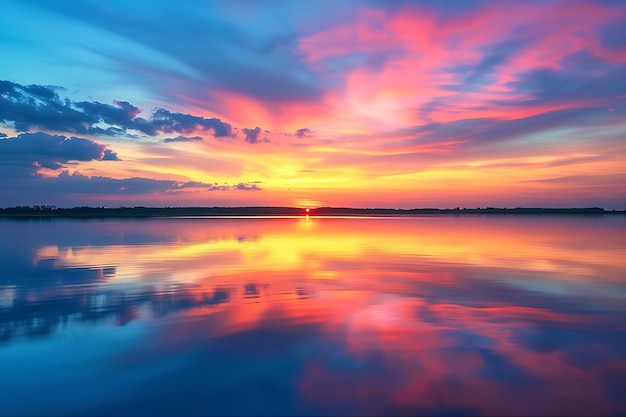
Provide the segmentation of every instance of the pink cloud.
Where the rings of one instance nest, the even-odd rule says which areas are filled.
[[[394,12],[364,8],[359,11],[353,21],[338,25],[299,40],[297,51],[312,68],[320,73],[340,78],[343,82],[333,89],[334,96],[342,97],[333,105],[362,116],[377,109],[395,111],[395,122],[416,123],[431,121],[444,122],[468,118],[491,117],[514,119],[566,108],[579,107],[600,104],[592,100],[576,100],[546,105],[529,105],[521,109],[504,109],[489,102],[498,99],[521,100],[534,98],[517,94],[506,84],[518,79],[518,74],[538,68],[545,67],[557,70],[567,70],[560,61],[569,55],[586,49],[599,58],[612,62],[625,62],[626,54],[608,50],[601,45],[598,33],[604,25],[624,18],[621,14],[599,4],[570,2],[539,6],[529,3],[500,3],[452,18],[437,17],[432,13],[410,7]],[[493,67],[489,82],[467,90],[464,81],[450,71],[461,66],[474,67],[489,55],[490,46],[507,39],[519,41],[524,44]],[[361,54],[382,54],[379,65],[373,68],[360,65],[353,68],[342,69],[338,58]],[[447,105],[440,111],[433,111],[428,120],[415,118],[413,109],[428,102],[434,98],[441,98]],[[459,87],[460,91],[450,90],[451,86]]]

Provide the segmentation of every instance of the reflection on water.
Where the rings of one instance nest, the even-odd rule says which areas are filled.
[[[306,218],[262,219],[201,219],[0,221],[0,387],[0,415],[206,414],[231,415],[451,415],[622,415],[626,413],[626,230],[623,217],[476,217],[358,219]]]

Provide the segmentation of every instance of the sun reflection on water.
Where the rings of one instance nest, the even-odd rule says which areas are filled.
[[[276,219],[163,219],[144,222],[56,223],[45,225],[22,247],[4,247],[6,271],[0,283],[0,339],[7,346],[27,346],[34,337],[46,337],[62,344],[65,334],[83,335],[98,329],[111,348],[111,363],[123,360],[128,373],[141,372],[144,362],[155,366],[175,356],[183,361],[161,376],[144,382],[160,390],[168,377],[191,381],[216,365],[197,360],[205,355],[233,364],[241,375],[230,382],[257,393],[263,385],[252,381],[270,379],[283,388],[279,397],[292,400],[291,413],[333,414],[343,410],[349,414],[431,414],[435,413],[498,414],[614,414],[626,410],[625,397],[614,396],[626,387],[615,382],[626,375],[626,308],[626,262],[622,229],[609,219],[600,223],[591,219],[466,218],[388,219],[324,218],[310,215]],[[92,365],[74,369],[58,356],[50,363],[44,347],[31,361],[65,366],[76,378],[93,377],[103,370]],[[134,329],[138,336],[133,345],[143,355],[131,355],[114,338],[120,328]],[[216,411],[188,397],[189,414]],[[203,395],[219,391],[227,376],[216,376]],[[147,396],[139,392],[131,402],[153,411]],[[0,383],[17,378],[16,369],[8,367]],[[115,415],[125,408],[113,404],[102,409]],[[196,389],[181,381],[187,391],[176,394],[184,398]],[[43,379],[62,385],[50,371]],[[71,349],[81,349],[80,336]],[[269,399],[265,411],[276,410]]]

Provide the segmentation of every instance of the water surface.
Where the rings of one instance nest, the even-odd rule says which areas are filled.
[[[434,216],[421,218],[341,218],[81,220],[0,220],[0,414],[8,415],[473,415],[625,415],[626,407],[626,223],[621,216]]]

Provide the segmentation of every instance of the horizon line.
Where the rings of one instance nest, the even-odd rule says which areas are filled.
[[[357,207],[335,206],[146,206],[142,205],[130,206],[109,206],[105,205],[91,206],[84,206],[61,207],[54,205],[17,205],[15,206],[0,207],[1,211],[10,210],[22,210],[45,211],[89,209],[90,210],[128,210],[137,209],[160,210],[181,210],[185,209],[218,210],[266,209],[311,210],[355,210],[360,211],[364,210],[407,211],[425,210],[440,211],[466,211],[509,210],[591,210],[609,212],[621,212],[626,210],[608,209],[598,206],[576,207],[552,207],[530,206],[502,207],[491,206],[477,207],[462,207],[458,206],[453,208],[429,207],[398,208],[390,207]]]

